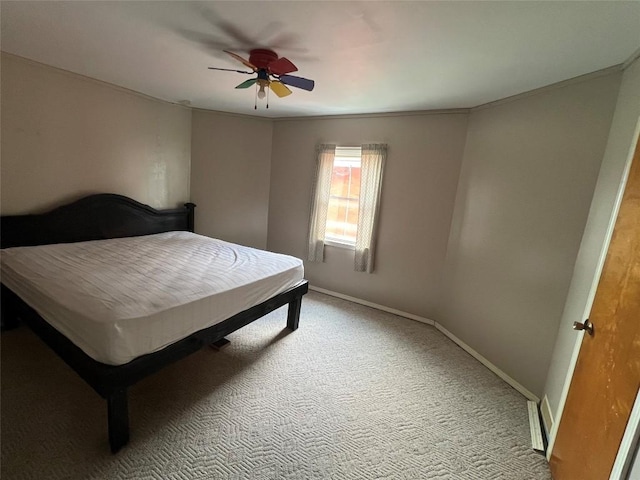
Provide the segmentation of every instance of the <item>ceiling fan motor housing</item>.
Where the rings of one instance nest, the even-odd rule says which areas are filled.
[[[274,52],[270,50],[264,49],[255,49],[250,51],[249,62],[259,69],[267,69],[268,65],[278,59],[278,55]]]

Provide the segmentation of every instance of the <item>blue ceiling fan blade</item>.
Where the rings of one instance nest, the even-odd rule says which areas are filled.
[[[299,88],[309,91],[313,90],[315,83],[315,81],[304,78],[295,76],[287,75],[282,75],[278,77],[278,80],[287,85],[293,86]]]

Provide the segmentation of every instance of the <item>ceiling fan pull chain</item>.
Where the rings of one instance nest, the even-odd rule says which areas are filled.
[[[258,88],[258,83],[256,82],[255,96],[254,103],[254,110],[257,110],[257,106]]]
[[[267,88],[266,91],[267,91],[266,94],[267,94],[266,101],[266,109],[270,108],[269,107],[269,100],[270,88]]]

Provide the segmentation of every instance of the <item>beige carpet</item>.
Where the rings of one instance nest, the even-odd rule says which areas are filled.
[[[205,349],[130,388],[131,442],[118,455],[110,455],[107,440],[105,402],[25,327],[2,334],[1,463],[2,479],[468,479],[551,479],[545,458],[531,449],[525,399],[431,326],[312,292],[304,298],[299,330],[291,334],[284,330],[286,310],[281,309],[228,337],[233,343],[221,352]]]

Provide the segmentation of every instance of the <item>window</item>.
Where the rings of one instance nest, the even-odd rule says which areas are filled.
[[[342,245],[352,245],[355,250],[354,260],[356,271],[365,271],[372,274],[375,249],[375,240],[381,192],[382,176],[386,159],[387,146],[380,144],[370,144],[359,147],[337,147],[333,145],[318,145],[316,175],[314,180],[309,230],[308,261],[324,262],[324,243],[336,243]]]
[[[355,246],[358,221],[361,165],[361,147],[336,147],[332,171],[325,237],[325,243],[334,243],[340,245]]]

